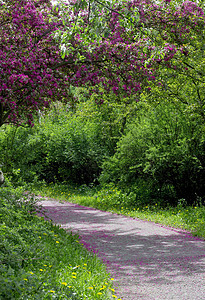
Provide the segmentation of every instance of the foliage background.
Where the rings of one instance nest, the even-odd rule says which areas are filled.
[[[136,206],[138,201],[151,202],[159,198],[164,205],[169,204],[176,205],[179,199],[185,199],[189,205],[204,199],[205,159],[204,123],[202,117],[195,111],[190,112],[190,108],[182,103],[174,103],[170,101],[158,102],[151,101],[151,97],[145,96],[140,102],[127,105],[112,103],[110,99],[99,106],[93,99],[82,101],[75,105],[75,109],[58,103],[38,118],[34,128],[15,128],[9,125],[1,129],[2,134],[0,142],[1,152],[4,163],[3,170],[14,179],[30,182],[44,180],[48,183],[53,182],[68,182],[78,184],[103,184],[112,182],[125,190],[136,194]]]

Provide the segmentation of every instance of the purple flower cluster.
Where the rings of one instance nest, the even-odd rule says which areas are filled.
[[[1,26],[0,37],[0,125],[7,122],[16,124],[20,124],[24,121],[32,125],[33,118],[33,112],[45,106],[52,100],[60,99],[67,94],[67,83],[69,76],[61,71],[60,68],[56,69],[55,65],[63,61],[60,56],[59,46],[53,41],[52,33],[62,25],[60,23],[50,22],[48,16],[52,11],[49,1],[12,0],[1,6],[0,11],[0,22]]]

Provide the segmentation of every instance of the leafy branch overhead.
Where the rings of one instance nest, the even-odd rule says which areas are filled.
[[[66,1],[58,0],[53,4],[48,0],[8,0],[0,3],[0,21],[1,27],[0,40],[1,44],[0,53],[0,126],[5,123],[20,124],[24,123],[33,124],[33,114],[47,105],[52,101],[60,100],[69,101],[69,86],[89,86],[91,93],[111,92],[123,98],[132,96],[137,102],[145,88],[149,90],[153,82],[163,88],[170,84],[166,76],[162,78],[162,74],[171,73],[189,80],[193,90],[202,106],[204,102],[204,66],[205,62],[204,53],[204,11],[203,2],[198,4],[190,1],[161,1],[156,3],[149,0],[119,1],[96,0]]]
[[[95,86],[94,92],[99,92],[98,86],[102,86],[107,92],[111,91],[122,96],[128,96],[136,94],[136,100],[138,100],[140,94],[144,87],[148,87],[152,81],[160,85],[167,84],[161,79],[162,71],[171,70],[176,75],[181,74],[188,79],[192,79],[192,85],[196,83],[199,89],[199,83],[204,83],[204,16],[203,5],[199,6],[194,2],[188,1],[183,2],[171,1],[162,1],[157,4],[149,0],[137,1],[68,1],[66,2],[59,0],[58,5],[65,26],[63,30],[59,30],[56,34],[61,45],[62,57],[64,58],[75,50],[79,58],[85,59],[81,66],[76,66],[76,73],[73,79],[73,84],[78,85],[84,85],[88,82],[91,86]]]

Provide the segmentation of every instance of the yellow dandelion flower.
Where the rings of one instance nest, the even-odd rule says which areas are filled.
[[[72,275],[76,275],[77,273],[76,272],[72,272]]]
[[[22,280],[29,281],[27,280],[29,279],[25,278]]]
[[[89,287],[87,288],[93,290],[93,287]]]
[[[45,267],[48,265],[44,264]]]
[[[84,266],[87,266],[86,262],[85,264],[84,262]]]
[[[97,293],[98,295],[102,295],[102,293],[100,292]]]
[[[117,299],[117,296],[116,295],[112,295],[112,297]]]
[[[67,286],[67,283],[65,282],[60,283],[65,286]]]
[[[68,288],[71,288],[71,286],[68,286]]]
[[[51,290],[50,291],[51,293],[55,293],[55,291]]]
[[[76,277],[77,276],[73,276],[71,277],[75,279]]]
[[[111,280],[114,280],[114,278],[111,278]]]
[[[41,273],[43,270],[44,269],[40,269]]]
[[[56,241],[56,243],[59,243],[59,241]]]
[[[31,274],[35,274],[33,272],[29,272]]]
[[[109,289],[114,292],[116,291],[112,288]]]

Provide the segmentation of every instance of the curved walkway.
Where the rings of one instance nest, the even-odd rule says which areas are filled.
[[[47,217],[51,219],[62,227],[80,235],[82,242],[89,250],[93,250],[104,262],[107,266],[108,270],[115,279],[114,283],[118,288],[116,294],[124,300],[135,300],[139,299],[148,300],[205,300],[205,241],[193,237],[184,231],[175,229],[167,228],[154,223],[110,213],[66,202],[62,204],[56,201],[41,201],[42,206],[45,208]]]

